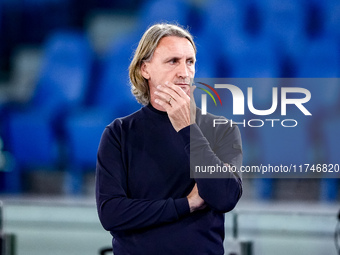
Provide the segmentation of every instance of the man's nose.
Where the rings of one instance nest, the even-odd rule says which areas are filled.
[[[177,75],[178,77],[182,77],[185,78],[189,76],[189,69],[186,62],[184,61],[179,64],[181,65],[178,65],[177,71]]]

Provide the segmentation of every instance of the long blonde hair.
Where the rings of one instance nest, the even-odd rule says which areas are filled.
[[[143,61],[150,61],[158,44],[163,37],[170,36],[175,36],[188,39],[192,45],[196,54],[196,47],[192,36],[189,31],[177,25],[165,23],[160,24],[156,24],[148,28],[142,37],[135,52],[132,60],[129,67],[129,75],[130,79],[131,91],[136,98],[139,103],[146,105],[149,103],[150,99],[148,80],[143,77],[141,72],[141,68]]]

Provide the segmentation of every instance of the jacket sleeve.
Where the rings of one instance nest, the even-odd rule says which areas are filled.
[[[202,132],[200,128],[197,124],[193,124],[179,131],[185,144],[185,150],[190,160],[190,165],[192,176],[194,177],[198,187],[199,194],[209,207],[219,212],[227,212],[232,210],[236,205],[242,194],[242,179],[239,171],[242,164],[242,159],[241,138],[239,130],[236,125],[232,127],[228,126],[219,129],[215,131],[214,140],[209,142]],[[222,169],[225,164],[233,166],[236,171],[227,171],[222,174],[218,173],[209,174],[209,173],[200,174],[194,173],[196,167],[207,170],[211,167]]]
[[[176,221],[181,217],[190,213],[188,202],[186,198],[158,200],[135,199],[128,196],[127,183],[127,172],[123,165],[119,131],[115,132],[109,125],[104,131],[98,148],[96,172],[96,199],[99,218],[103,226],[106,230],[114,232],[119,231],[134,230],[157,225],[168,222]]]

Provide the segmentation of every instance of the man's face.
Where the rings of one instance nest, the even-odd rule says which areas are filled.
[[[149,84],[151,99],[152,102],[155,98],[154,92],[158,85],[163,85],[167,81],[181,87],[186,94],[190,97],[190,81],[194,78],[195,70],[195,61],[196,61],[194,48],[188,39],[174,36],[169,36],[161,39],[156,49],[155,50],[151,60],[143,63],[141,68],[143,77],[147,79]]]

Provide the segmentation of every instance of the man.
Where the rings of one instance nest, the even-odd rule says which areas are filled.
[[[224,213],[234,208],[242,193],[242,183],[240,178],[231,172],[227,174],[227,178],[219,179],[190,178],[190,157],[193,164],[217,166],[232,165],[239,169],[242,161],[241,140],[237,126],[212,128],[212,120],[215,116],[209,114],[202,116],[200,111],[194,104],[191,82],[195,73],[196,47],[189,32],[176,25],[166,24],[156,24],[148,29],[140,40],[129,69],[133,93],[139,102],[146,105],[138,111],[126,117],[117,119],[107,126],[103,133],[98,152],[96,179],[96,196],[99,217],[104,228],[112,233],[114,255],[137,254],[224,254],[223,244],[224,234]]]

